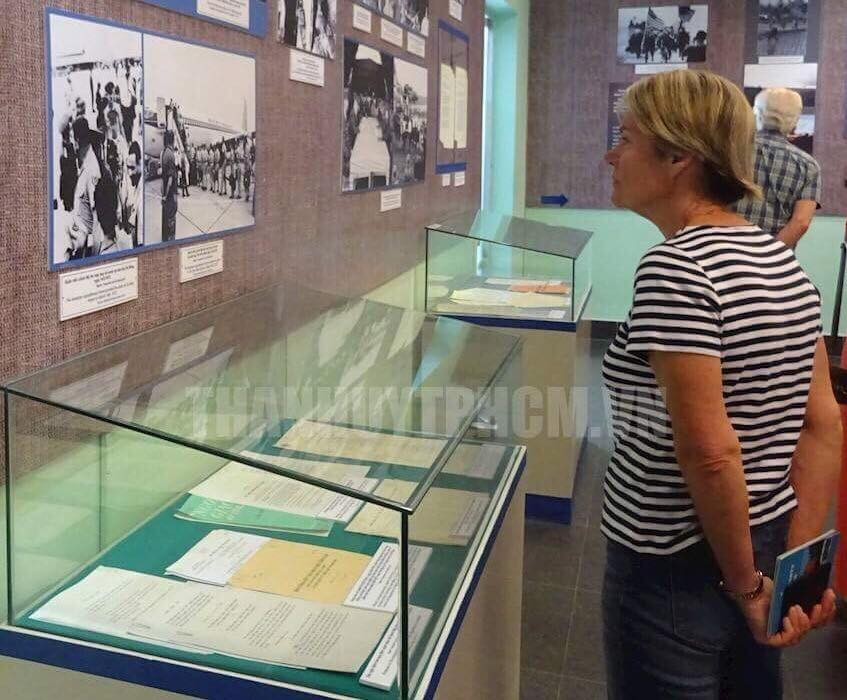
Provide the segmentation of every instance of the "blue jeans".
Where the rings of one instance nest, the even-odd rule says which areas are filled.
[[[665,556],[640,554],[609,540],[603,592],[603,616],[608,696],[612,700],[715,700],[728,698],[750,700],[780,700],[782,696],[780,652],[755,642],[738,607],[719,590],[720,570],[708,545],[702,541],[678,553]],[[786,514],[770,522],[752,529],[756,566],[772,577],[776,558],[785,548],[790,515]]]

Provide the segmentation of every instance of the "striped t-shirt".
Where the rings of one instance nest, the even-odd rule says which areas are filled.
[[[786,246],[757,227],[688,227],[644,254],[636,274],[632,308],[603,359],[603,375],[610,401],[614,446],[606,475],[602,530],[608,537],[641,553],[670,554],[690,546],[703,536],[683,474],[676,460],[669,415],[647,355],[651,351],[689,352],[721,358],[723,395],[729,419],[739,438],[749,497],[750,524],[762,524],[797,506],[789,478],[791,461],[804,420],[816,343],[821,331],[819,294]]]

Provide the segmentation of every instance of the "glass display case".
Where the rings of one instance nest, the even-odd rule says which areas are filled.
[[[340,298],[286,283],[253,293],[6,384],[2,395],[7,454],[3,506],[7,509],[6,633],[103,649],[110,669],[143,657],[174,669],[191,668],[289,688],[299,697],[410,698],[425,694],[450,639],[455,618],[520,477],[525,449],[514,445],[507,420],[492,420],[492,395],[515,379],[522,341],[515,336],[366,300]]]
[[[573,324],[579,320],[591,291],[591,232],[548,225],[533,221],[481,210],[477,212],[460,215],[431,224],[426,228],[426,279],[425,308],[428,312],[461,316],[524,319],[555,323]]]

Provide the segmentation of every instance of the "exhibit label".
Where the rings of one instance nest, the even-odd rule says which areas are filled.
[[[64,321],[138,299],[138,262],[136,257],[131,259],[104,265],[82,271],[65,273],[59,276],[59,301],[60,321]]]
[[[403,47],[403,29],[399,26],[385,19],[381,19],[381,38],[387,42],[395,45],[399,47]]]
[[[462,17],[463,9],[461,2],[458,0],[449,0],[449,15],[453,18],[459,21],[462,21]]]
[[[211,242],[180,248],[180,267],[179,276],[182,283],[219,273],[223,270],[223,240],[219,240]]]
[[[197,13],[203,15],[228,23],[235,24],[249,30],[250,24],[250,9],[249,0],[197,0]]]
[[[402,208],[402,189],[395,189],[393,190],[384,190],[381,192],[380,211],[381,212]]]
[[[464,171],[454,172],[454,186],[457,187],[464,186],[466,181],[466,172]]]
[[[411,53],[425,59],[426,49],[426,43],[424,38],[411,33],[407,33],[407,50]]]
[[[325,83],[325,60],[317,56],[304,53],[291,48],[290,55],[290,79],[295,81],[323,87]]]
[[[353,5],[353,24],[354,28],[367,33],[371,33],[372,29],[372,13],[366,9],[357,5]]]
[[[148,3],[183,14],[219,23],[246,31],[256,36],[263,37],[267,34],[268,22],[268,0],[142,0]]]
[[[446,174],[442,174],[442,187],[449,187],[451,184],[451,174],[449,173],[444,173]]]

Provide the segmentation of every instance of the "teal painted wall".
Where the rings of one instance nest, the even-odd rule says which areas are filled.
[[[585,316],[594,320],[620,321],[626,316],[631,302],[634,274],[640,258],[648,248],[663,240],[657,228],[646,220],[630,212],[621,210],[606,210],[531,208],[526,211],[527,217],[553,225],[564,225],[593,231],[592,248],[592,295]],[[845,219],[840,217],[817,217],[797,248],[797,258],[822,295],[824,328],[828,333],[833,313],[838,264],[840,257],[839,245],[844,236]],[[840,335],[847,335],[847,308],[841,308]]]
[[[527,108],[529,29],[529,0],[486,0],[486,12],[492,23],[493,74],[492,79],[492,119],[491,208],[501,212],[523,216],[525,207]]]

